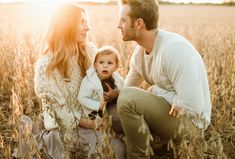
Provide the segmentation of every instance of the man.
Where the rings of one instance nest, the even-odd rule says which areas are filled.
[[[186,112],[195,118],[189,120],[200,128],[205,128],[210,124],[211,110],[211,103],[207,75],[203,61],[200,55],[190,42],[178,34],[164,31],[158,29],[158,3],[154,0],[122,0],[120,4],[120,21],[118,27],[122,33],[122,40],[127,41],[133,40],[138,43],[131,58],[130,68],[125,81],[125,88],[120,93],[118,100],[118,111],[127,141],[127,159],[146,159],[151,157],[145,153],[148,147],[147,141],[151,133],[154,136],[158,136],[163,139],[168,139],[172,137],[179,124],[179,119],[175,117],[181,111]],[[151,85],[147,91],[137,88],[144,81]],[[139,130],[144,127],[146,128],[145,133]],[[196,116],[201,116],[197,121]]]

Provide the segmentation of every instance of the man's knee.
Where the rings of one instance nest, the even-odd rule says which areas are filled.
[[[118,115],[122,114],[126,112],[128,107],[130,106],[133,100],[134,94],[136,89],[134,88],[124,88],[120,93],[118,98],[117,105],[117,109]]]

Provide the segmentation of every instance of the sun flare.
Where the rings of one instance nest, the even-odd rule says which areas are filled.
[[[39,0],[41,1],[37,0],[34,0],[32,4],[33,9],[35,14],[43,16],[48,18],[49,20],[51,16],[56,8],[60,5],[64,3],[70,2],[74,2],[70,0]],[[27,0],[27,1],[28,2],[32,2],[32,0]],[[26,0],[24,1],[25,2],[26,2]]]

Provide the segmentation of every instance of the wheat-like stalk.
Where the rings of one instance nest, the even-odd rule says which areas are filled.
[[[168,146],[169,151],[174,158],[235,158],[235,71],[235,33],[234,29],[235,23],[234,7],[214,6],[177,6],[166,5],[161,6],[160,27],[170,31],[174,31],[184,36],[192,42],[199,51],[204,61],[207,70],[210,88],[213,109],[212,112],[212,120],[209,128],[204,132],[192,127],[192,131],[179,142],[169,141]],[[18,141],[18,130],[17,121],[22,114],[29,115],[35,122],[42,109],[40,101],[35,95],[33,86],[34,68],[34,64],[37,58],[37,47],[40,42],[40,38],[46,28],[47,24],[46,16],[43,14],[33,14],[38,7],[27,5],[17,5],[0,5],[0,97],[0,158],[12,158],[13,148],[17,147]],[[131,42],[122,42],[120,33],[116,27],[118,20],[118,10],[117,6],[83,6],[87,9],[90,16],[91,35],[90,39],[96,43],[98,47],[107,44],[112,45],[120,51],[121,55],[121,66],[120,73],[125,76],[129,68],[129,62],[135,43]],[[148,145],[152,145],[156,157],[162,157],[166,156],[165,151],[162,155],[159,150],[165,145],[160,145],[160,140],[155,143],[147,141]],[[101,148],[97,147],[99,154],[97,157],[101,158],[105,156],[114,156],[107,144]],[[61,137],[65,143],[70,143],[71,139],[70,132],[64,129],[63,125],[59,124],[61,128]],[[43,154],[31,146],[29,155],[35,154],[38,159]],[[106,136],[103,140],[108,142],[110,138],[108,131],[110,129],[105,130]],[[34,146],[34,140],[30,134],[27,142]],[[105,117],[101,122],[105,125],[109,124],[109,118]],[[65,149],[70,151],[70,145]],[[146,153],[151,153],[150,148]],[[60,123],[60,118],[56,121]]]

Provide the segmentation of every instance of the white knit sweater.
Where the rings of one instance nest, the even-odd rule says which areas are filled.
[[[68,80],[64,79],[61,74],[57,69],[53,71],[53,76],[49,77],[46,74],[46,69],[52,57],[52,53],[47,55],[43,56],[36,62],[35,72],[35,76],[34,80],[35,84],[34,86],[36,95],[42,99],[42,103],[45,128],[48,130],[56,128],[60,125],[56,122],[55,117],[57,117],[61,120],[63,125],[67,128],[73,128],[78,122],[81,116],[81,107],[76,98],[78,94],[80,85],[82,79],[81,74],[80,67],[77,65],[75,57],[71,57],[68,64],[69,72],[68,70],[70,79]],[[88,52],[93,58],[96,51],[94,46],[88,46]]]
[[[153,88],[152,93],[165,99],[169,104],[177,106],[192,114],[202,115],[206,120],[206,125],[202,125],[203,121],[196,122],[198,123],[193,122],[200,127],[207,127],[210,122],[211,112],[211,103],[207,75],[203,61],[200,55],[190,42],[181,36],[177,34],[164,31],[160,30],[158,33],[154,43],[153,49],[150,54],[146,54],[145,49],[139,46],[137,46],[132,57],[131,62],[131,67],[125,81],[125,86],[139,86],[143,80],[150,84]]]
[[[104,93],[102,85],[97,73],[94,67],[90,67],[86,72],[87,74],[83,79],[81,84],[79,93],[78,98],[79,101],[82,105],[84,109],[84,111],[87,116],[93,111],[98,111],[100,107],[102,99],[103,99],[103,93]],[[120,76],[118,72],[113,72],[112,76],[115,82],[116,87],[117,85],[117,90],[119,90],[119,91],[123,88],[124,84],[124,79]]]

